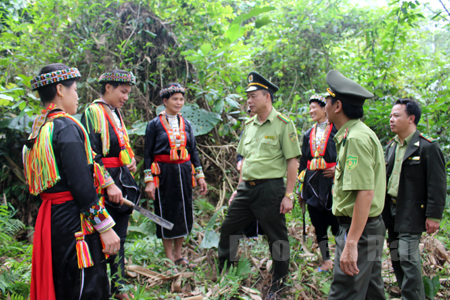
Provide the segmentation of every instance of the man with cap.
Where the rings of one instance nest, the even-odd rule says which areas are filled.
[[[381,273],[381,260],[385,231],[385,225],[380,215],[384,207],[385,185],[385,170],[383,149],[375,133],[359,120],[363,115],[363,106],[365,99],[372,98],[374,95],[355,82],[347,78],[336,70],[332,70],[327,75],[326,79],[331,97],[327,98],[326,111],[330,122],[334,123],[338,131],[335,136],[337,154],[332,212],[339,219],[339,232],[336,238],[335,264],[332,284],[330,289],[329,300],[340,299],[385,299],[384,292],[384,285]]]
[[[427,231],[430,235],[439,229],[439,222],[442,216],[445,205],[447,183],[445,168],[445,160],[438,144],[433,140],[421,134],[417,129],[421,114],[421,110],[417,102],[410,99],[398,99],[393,107],[390,116],[390,123],[391,131],[397,134],[388,144],[386,152],[387,183],[386,200],[383,217],[388,229],[388,244],[390,249],[392,264],[404,300],[417,299],[425,299],[420,257],[419,244],[422,232]]]
[[[286,225],[285,214],[291,211],[293,207],[293,191],[298,169],[298,159],[301,154],[295,126],[291,120],[274,109],[272,105],[273,95],[279,88],[256,72],[250,72],[248,76],[248,85],[246,89],[249,109],[256,114],[245,123],[245,129],[239,144],[237,152],[244,156],[237,190],[233,193],[227,215],[222,225],[218,250],[219,254],[219,268],[223,269],[225,265],[229,266],[236,261],[236,254],[240,237],[243,229],[256,217],[269,241],[269,246],[273,260],[272,277],[272,284],[267,299],[276,299],[277,294],[283,286],[283,280],[288,272],[290,252]],[[285,186],[283,179],[287,172],[287,181]]]

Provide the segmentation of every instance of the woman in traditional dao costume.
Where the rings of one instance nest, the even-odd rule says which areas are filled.
[[[136,163],[124,122],[119,109],[127,102],[129,93],[136,80],[132,73],[121,70],[114,70],[101,75],[99,79],[101,86],[101,97],[88,106],[82,117],[81,121],[86,128],[89,135],[92,148],[96,154],[94,159],[101,167],[105,175],[105,184],[101,186],[106,200],[106,206],[111,216],[116,223],[115,229],[121,240],[121,247],[118,259],[112,255],[108,260],[111,270],[112,277],[111,284],[111,293],[117,299],[131,299],[132,295],[122,291],[125,276],[124,253],[124,244],[126,239],[129,216],[132,212],[131,208],[121,205],[124,198],[136,204],[140,201],[140,192],[136,182],[130,172],[136,172]]]
[[[180,113],[184,103],[185,88],[173,82],[160,91],[160,96],[166,108],[155,118],[148,123],[145,136],[144,167],[146,186],[145,190],[149,197],[155,200],[155,213],[174,224],[173,230],[167,230],[157,225],[157,237],[162,239],[166,257],[172,260],[177,265],[193,267],[182,255],[181,250],[184,239],[191,231],[193,222],[192,188],[199,184],[201,194],[206,195],[207,187],[197,151],[195,137],[191,124]]]
[[[23,161],[26,178],[31,194],[40,196],[43,202],[40,207],[36,222],[34,237],[30,300],[109,299],[105,255],[115,255],[120,248],[120,239],[112,228],[115,224],[105,208],[103,200],[98,197],[94,183],[102,185],[103,175],[97,172],[94,177],[93,156],[88,136],[83,126],[70,115],[76,113],[78,104],[77,88],[76,81],[81,77],[78,70],[62,64],[51,64],[41,69],[40,75],[31,80],[32,90],[37,90],[45,108],[33,123],[32,132],[23,150]],[[102,241],[104,245],[102,252]]]
[[[299,174],[299,181],[302,186],[299,196],[299,201],[305,201],[308,205],[308,209],[311,221],[315,228],[316,236],[322,256],[323,262],[322,266],[318,268],[318,272],[331,270],[333,265],[330,259],[328,244],[327,230],[330,225],[334,236],[336,235],[339,227],[337,219],[331,212],[332,202],[332,187],[336,161],[336,148],[333,138],[337,131],[335,126],[327,121],[325,109],[326,102],[325,98],[319,95],[312,95],[309,101],[310,105],[310,115],[316,123],[304,135],[302,147],[302,156],[300,161]]]

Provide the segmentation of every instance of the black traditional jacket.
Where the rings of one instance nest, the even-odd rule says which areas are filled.
[[[331,190],[333,182],[333,178],[327,178],[323,176],[323,171],[315,171],[307,170],[308,161],[312,160],[315,153],[311,153],[310,138],[312,127],[305,134],[303,138],[302,151],[302,156],[300,160],[299,173],[306,169],[306,172],[303,185],[302,198],[310,205],[320,210],[327,209],[331,209],[332,203],[332,192]],[[336,127],[334,125],[329,136],[324,156],[324,160],[328,163],[335,163],[337,158],[335,143],[333,139],[337,131]]]
[[[112,125],[108,120],[107,122],[109,137],[109,152],[105,155],[103,152],[103,143],[101,133],[96,132],[91,121],[87,123],[86,113],[84,113],[81,118],[81,122],[86,128],[88,132],[91,146],[96,155],[95,155],[94,159],[99,165],[103,166],[102,158],[119,157],[121,150],[118,138]],[[109,181],[112,179],[118,188],[122,191],[123,197],[136,204],[139,202],[140,196],[140,191],[127,166],[125,165],[120,167],[106,168],[108,181],[105,185],[110,185]],[[109,201],[107,193],[105,191],[105,202],[109,208],[122,212],[131,213],[132,209],[125,205],[119,206],[121,205]],[[116,110],[111,112],[117,115],[122,122],[122,115]],[[90,105],[106,105],[100,102],[100,104],[94,103]],[[91,109],[89,106],[86,111]]]
[[[162,154],[166,155],[170,154],[170,149],[171,151],[169,140],[166,132],[160,120],[159,116],[150,121],[147,126],[145,138],[144,165],[144,170],[149,170],[154,160],[154,156]],[[190,122],[183,117],[178,115],[178,119],[183,118],[185,123],[185,129],[187,142],[186,147],[190,156],[190,160],[195,168],[200,167],[201,165],[198,155],[194,133]]]

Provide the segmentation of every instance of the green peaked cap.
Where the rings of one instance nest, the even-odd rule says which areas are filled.
[[[248,85],[245,90],[245,92],[250,92],[258,90],[265,89],[272,93],[272,94],[278,91],[280,89],[264,77],[258,73],[254,71],[253,71],[249,73],[247,77]]]
[[[374,97],[374,94],[370,92],[363,87],[361,85],[346,77],[337,70],[332,70],[327,73],[326,80],[327,84],[330,88],[330,95],[334,97],[343,102],[356,106],[363,106],[365,100],[369,99]]]

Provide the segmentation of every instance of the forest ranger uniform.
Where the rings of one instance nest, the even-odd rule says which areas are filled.
[[[333,203],[332,212],[338,219],[340,225],[339,233],[336,237],[336,247],[333,279],[330,289],[329,300],[376,299],[385,299],[384,292],[384,285],[381,273],[381,264],[383,245],[385,233],[385,225],[380,215],[384,206],[385,184],[385,171],[383,149],[377,137],[373,131],[358,119],[351,119],[340,128],[334,137],[337,153],[335,180],[333,187]],[[357,245],[358,253],[357,265],[360,273],[349,277],[341,270],[340,263],[341,255],[344,249],[348,233],[352,222],[353,212],[357,194],[361,190],[372,190],[374,193],[367,222]],[[362,106],[366,98],[372,98],[374,95],[355,82],[347,78],[338,71],[332,70],[327,75],[328,91],[333,98],[354,106]]]
[[[225,263],[229,264],[235,261],[239,238],[242,232],[242,228],[246,227],[256,218],[268,239],[273,261],[273,272],[271,292],[278,292],[283,285],[283,279],[288,273],[290,253],[285,214],[280,213],[281,202],[285,195],[286,189],[283,178],[287,171],[287,160],[299,157],[301,153],[295,127],[292,120],[278,112],[273,107],[267,118],[261,125],[256,114],[245,123],[245,128],[237,150],[244,158],[244,162],[242,166],[242,182],[238,185],[237,193],[229,208],[225,219],[222,225],[219,246],[219,266],[221,270]],[[279,89],[257,72],[251,72],[248,76],[248,85],[246,92],[254,91],[262,88],[273,94]]]
[[[97,184],[104,184],[104,175],[93,160],[93,155],[85,129],[77,120],[59,109],[52,102],[34,121],[31,134],[23,150],[23,162],[26,180],[31,194],[40,196],[43,202],[40,207],[35,227],[32,264],[30,300],[46,299],[50,300],[85,299],[109,299],[105,257],[102,251],[102,244],[98,232],[102,233],[112,228],[115,224],[105,208],[103,198],[97,195],[93,176],[94,170]],[[81,77],[77,68],[66,69],[39,75],[31,81],[33,90],[57,82]]]
[[[121,246],[118,254],[110,257],[108,261],[111,267],[112,280],[111,285],[111,294],[119,293],[121,288],[125,282],[124,245],[126,239],[129,216],[132,212],[131,208],[111,202],[105,189],[114,183],[122,192],[123,198],[127,199],[137,205],[140,198],[140,191],[127,166],[132,160],[134,153],[131,147],[129,137],[121,114],[119,109],[111,106],[101,98],[96,100],[86,108],[85,112],[82,116],[81,121],[86,128],[88,133],[92,148],[96,154],[94,159],[101,167],[105,169],[105,182],[101,187],[109,213],[116,223],[115,230],[117,234],[120,238]],[[128,83],[135,86],[136,80],[132,73],[127,74],[110,72],[102,74],[99,79],[99,83],[106,82],[111,82]],[[119,260],[115,259],[119,254]]]

